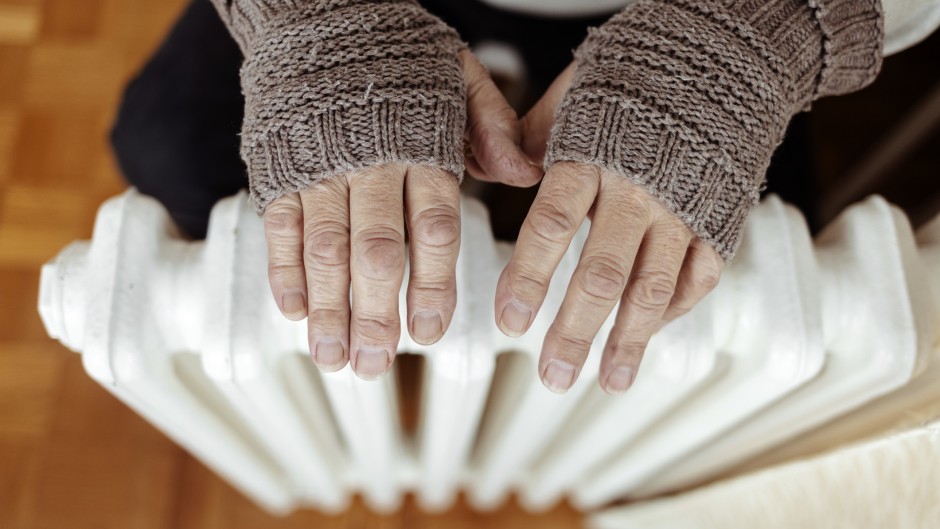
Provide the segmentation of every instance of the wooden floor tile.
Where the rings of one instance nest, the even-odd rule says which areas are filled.
[[[84,41],[91,42],[98,40],[101,29],[101,15],[105,0],[83,0],[79,2],[72,0],[45,0],[41,28],[41,38],[45,41],[59,41],[77,43]]]
[[[89,239],[93,225],[97,201],[96,195],[85,196],[73,189],[50,190],[36,186],[9,186],[0,200],[0,267],[17,267],[33,270],[55,257],[62,248],[74,240]]]
[[[31,506],[32,519],[30,527],[37,529],[96,529],[101,527],[155,529],[169,527],[168,518],[172,516],[176,477],[181,451],[156,430],[141,420],[137,416],[86,376],[80,366],[80,357],[74,354],[68,360],[55,407],[55,415],[48,435],[38,450],[42,464]]]
[[[15,144],[19,130],[19,112],[15,107],[0,105],[0,186],[3,186],[7,181],[12,163]]]
[[[30,46],[0,42],[0,105],[19,105],[27,75],[30,50]]]
[[[15,344],[25,341],[31,341],[46,340],[45,331],[39,318],[37,306],[39,279],[39,271],[34,265],[25,268],[15,267],[0,267],[0,355],[4,354],[11,342]],[[15,374],[0,370],[0,377],[11,376]],[[4,240],[0,239],[0,248]],[[0,226],[1,232],[4,226]]]
[[[55,411],[56,398],[63,374],[64,363],[70,358],[62,353],[62,347],[50,339],[25,342],[7,342],[3,344],[3,351],[0,355],[0,373],[6,374],[0,378],[0,439],[40,441],[49,431]]]
[[[39,31],[41,10],[39,4],[16,4],[0,3],[0,44],[29,44],[37,38]]]
[[[26,439],[18,437],[10,438],[4,435],[0,435],[0,528],[25,529],[29,526],[31,496],[35,490],[35,483],[38,473],[39,455],[37,449],[38,443],[33,439]]]
[[[54,110],[68,115],[74,110],[90,109],[100,111],[109,111],[112,106],[126,76],[123,67],[123,57],[120,47],[99,42],[84,43],[64,42],[41,42],[31,48],[23,91],[23,104],[36,109]]]

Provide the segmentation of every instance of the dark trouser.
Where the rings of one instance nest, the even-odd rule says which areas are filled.
[[[139,190],[160,200],[183,231],[194,238],[205,237],[210,209],[219,200],[247,186],[245,167],[238,154],[238,135],[244,110],[238,72],[243,57],[208,0],[193,0],[157,51],[126,90],[111,137],[118,163],[127,181]],[[503,42],[515,47],[526,64],[527,82],[520,115],[531,105],[570,61],[572,52],[585,36],[587,27],[602,23],[605,17],[566,19],[532,17],[499,10],[475,0],[423,0],[423,5],[457,29],[470,45],[485,41]],[[813,211],[814,198],[804,119],[797,117],[770,167],[768,192],[776,192],[809,214]],[[513,239],[534,195],[534,190],[518,190],[499,185],[485,185],[480,197],[489,205],[494,221],[494,232],[498,238]]]

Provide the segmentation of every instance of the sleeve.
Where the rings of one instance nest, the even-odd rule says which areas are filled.
[[[880,0],[639,0],[592,32],[575,53],[576,69],[574,81],[557,112],[546,155],[546,164],[567,161],[595,164],[637,182],[683,220],[696,235],[714,247],[727,261],[735,254],[746,217],[759,198],[771,154],[781,141],[790,118],[821,96],[850,93],[869,84],[878,73],[882,58],[883,20]]]
[[[245,56],[240,75],[246,106],[241,135],[241,155],[247,166],[251,199],[260,215],[275,198],[308,187],[325,178],[384,163],[399,162],[439,167],[459,178],[463,175],[463,141],[466,95],[459,53],[464,46],[456,32],[411,0],[211,0]]]

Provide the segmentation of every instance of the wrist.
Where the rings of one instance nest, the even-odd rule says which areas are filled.
[[[571,161],[598,165],[637,182],[681,218],[698,237],[712,245],[727,261],[735,252],[748,212],[758,200],[772,152],[781,141],[790,118],[817,97],[859,89],[874,78],[881,58],[880,13],[876,0],[640,0],[592,31],[576,53],[576,75],[557,112],[545,162]]]
[[[465,126],[466,91],[459,53],[463,46],[456,32],[411,0],[322,0],[304,3],[281,0],[233,0],[225,5],[228,26],[241,41],[245,57],[241,70],[242,89],[246,100],[241,139],[241,155],[247,165],[252,199],[259,213],[273,200],[289,192],[305,189],[321,180],[379,164],[397,162],[438,167],[460,178],[463,172],[463,134]]]

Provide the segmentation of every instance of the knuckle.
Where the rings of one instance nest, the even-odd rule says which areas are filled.
[[[399,270],[403,269],[405,260],[405,248],[401,236],[393,230],[382,230],[366,234],[357,242],[358,250],[358,256],[357,260],[363,267],[363,271],[371,276],[383,278]]]
[[[518,114],[510,107],[506,105],[497,105],[487,109],[486,116],[486,121],[480,120],[476,120],[471,123],[468,134],[475,141],[484,143],[491,141],[493,132],[490,127],[495,126],[510,129],[518,126]]]
[[[593,342],[593,336],[588,336],[569,328],[559,328],[552,338],[561,351],[576,352],[582,354],[588,352]]]
[[[699,268],[694,281],[696,287],[705,292],[709,292],[715,288],[719,283],[722,271],[719,265],[713,260],[705,260]]]
[[[706,293],[712,291],[719,284],[720,278],[720,273],[716,270],[707,270],[697,277],[696,282],[697,287]]]
[[[533,270],[517,264],[510,269],[509,274],[509,283],[512,291],[525,297],[534,297],[547,290],[549,282],[549,279],[541,276]]]
[[[302,216],[299,211],[295,211],[287,207],[273,208],[273,204],[268,209],[263,218],[265,232],[268,236],[284,238],[285,237],[298,237],[302,232],[303,227]]]
[[[268,251],[268,260],[269,272],[273,269],[280,271],[287,269],[298,268],[302,274],[303,266],[303,249],[302,240],[299,233],[296,239],[281,238],[268,235],[267,243]]]
[[[382,188],[391,174],[397,174],[403,171],[403,165],[396,162],[388,162],[364,167],[352,171],[346,174],[348,180],[360,189],[372,189],[377,190]]]
[[[687,250],[691,239],[690,233],[686,227],[681,223],[677,226],[667,226],[663,228],[656,229],[656,234],[660,245],[665,248],[670,249],[670,251],[680,251],[684,254]]]
[[[459,240],[460,234],[460,223],[459,214],[455,207],[447,206],[438,206],[421,212],[415,218],[411,235],[414,241],[423,245],[437,248],[454,246]]]
[[[471,139],[474,157],[483,164],[485,168],[502,173],[509,173],[521,171],[526,169],[526,165],[517,158],[513,156],[509,150],[493,147],[499,144],[502,135],[495,131],[501,127],[489,123],[477,122],[472,125],[469,133]],[[510,114],[499,117],[502,113],[498,111],[493,119],[500,120],[505,120],[504,123],[509,123],[515,118],[515,112],[510,110]],[[499,174],[492,174],[488,176],[495,177]]]
[[[313,328],[323,329],[325,328],[332,329],[341,326],[345,326],[347,319],[347,311],[343,309],[331,308],[317,308],[309,310],[308,319],[309,325]]]
[[[644,271],[637,274],[629,291],[628,301],[642,309],[651,310],[658,310],[667,305],[672,298],[675,288],[675,280],[670,274],[657,270],[652,271]]]
[[[554,199],[549,198],[535,202],[526,221],[533,232],[543,239],[552,240],[563,238],[577,229],[577,221]]]
[[[600,167],[595,165],[569,161],[556,162],[552,167],[553,171],[557,172],[566,182],[570,182],[574,186],[578,186],[597,183],[601,181],[602,171]]]
[[[299,266],[275,263],[271,263],[268,268],[268,275],[269,281],[273,286],[283,287],[295,284],[303,285],[303,268]]]
[[[616,301],[622,293],[627,281],[627,272],[614,259],[603,257],[592,257],[582,263],[583,272],[580,276],[582,290],[592,297],[607,301]]]
[[[694,235],[689,227],[678,214],[660,205],[663,209],[663,223],[668,231],[676,240],[680,240],[687,245],[693,239]]]
[[[632,336],[623,336],[611,342],[608,346],[608,354],[612,360],[616,360],[616,363],[629,363],[635,365],[639,363],[643,356],[647,345],[646,342],[639,340]]]
[[[324,225],[308,230],[305,236],[304,245],[305,252],[316,265],[330,267],[347,265],[349,255],[349,237],[344,227],[337,225]]]
[[[412,295],[419,300],[425,302],[432,301],[437,302],[441,302],[448,299],[456,298],[456,286],[455,282],[452,278],[451,280],[424,280],[411,283],[411,287]]]
[[[617,209],[624,218],[633,219],[643,224],[649,224],[654,217],[654,208],[659,204],[656,200],[644,190],[629,180],[615,175],[617,190],[616,194],[618,203]]]
[[[678,318],[683,316],[691,311],[691,307],[684,305],[677,305],[669,309],[671,310],[669,315],[670,321]]]
[[[397,316],[389,315],[358,315],[353,318],[353,326],[356,333],[360,336],[368,340],[381,341],[390,341],[395,338],[400,331],[400,323]]]
[[[519,120],[518,113],[511,107],[505,104],[502,104],[492,110],[492,119],[506,129],[513,129],[518,127]]]

